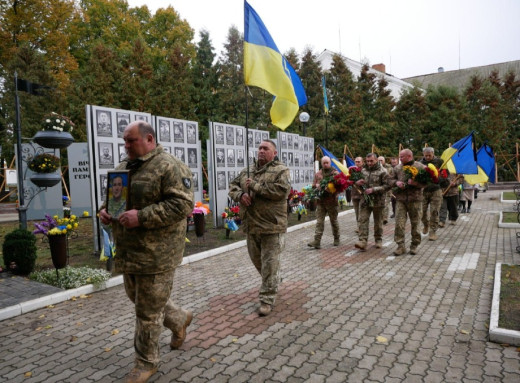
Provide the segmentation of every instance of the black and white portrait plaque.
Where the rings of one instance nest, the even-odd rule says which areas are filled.
[[[111,143],[103,142],[99,142],[98,144],[99,160],[99,167],[105,169],[112,168],[114,167],[113,148],[113,144]]]
[[[176,157],[183,162],[185,162],[185,148],[181,147],[175,147],[174,150],[174,156]]]
[[[226,126],[226,145],[234,145],[234,128],[231,126]]]
[[[176,121],[173,123],[174,135],[174,142],[179,143],[184,143],[184,125],[182,122]]]
[[[171,142],[170,125],[170,121],[161,119],[159,121],[159,137],[160,141],[167,142]]]
[[[190,144],[196,144],[197,137],[196,132],[196,128],[195,124],[191,123],[187,123],[187,143]]]
[[[244,129],[239,127],[237,127],[236,130],[236,145],[239,146],[244,144]]]
[[[218,171],[217,174],[217,189],[220,190],[226,190],[226,176],[225,171]]]
[[[227,166],[230,167],[235,167],[235,154],[234,149],[227,149]]]
[[[225,167],[225,149],[223,148],[217,148],[216,151],[216,159],[217,167]]]
[[[117,133],[118,137],[123,137],[124,131],[126,127],[130,122],[130,114],[128,113],[118,112],[116,113],[117,125]]]
[[[108,137],[112,137],[112,130],[111,111],[101,110],[96,110],[97,131],[97,135],[99,136]]]
[[[224,127],[221,125],[216,125],[216,129],[215,140],[216,144],[224,144]]]
[[[187,149],[188,153],[188,166],[191,168],[197,168],[197,149],[195,148],[189,148]]]
[[[236,161],[237,167],[244,167],[244,150],[242,149],[237,149],[237,156]]]

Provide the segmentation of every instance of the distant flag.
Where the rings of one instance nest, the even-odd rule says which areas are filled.
[[[488,182],[495,183],[495,157],[492,148],[488,145],[485,142],[477,152],[478,175],[465,175],[464,177],[467,182],[473,185],[479,183],[483,183]]]
[[[330,152],[321,145],[319,145],[319,147],[323,155],[323,156],[327,156],[331,158],[331,163],[332,167],[348,176],[349,174],[348,168],[344,165]]]
[[[351,166],[355,166],[355,164],[354,160],[347,155],[346,154],[344,155],[347,165],[347,167],[350,168]]]
[[[270,112],[272,123],[284,131],[293,121],[301,106],[307,104],[307,97],[300,79],[290,64],[280,53],[270,34],[256,11],[245,0],[244,5],[244,72],[245,84],[260,87],[275,96]]]
[[[28,93],[34,95],[40,96],[45,94],[45,91],[52,90],[53,88],[35,83],[30,82],[30,81],[17,78],[16,84],[18,92],[19,91],[23,91]]]
[[[322,76],[323,97],[324,99],[324,111],[325,115],[328,115],[329,113],[329,108],[327,95],[326,88],[326,81],[325,76]]]
[[[477,161],[476,152],[474,148],[474,132],[472,131],[469,135],[461,139],[444,151],[441,157],[443,159],[444,163],[441,168],[447,168],[452,174],[478,174]]]

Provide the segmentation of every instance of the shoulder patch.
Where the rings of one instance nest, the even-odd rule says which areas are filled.
[[[183,176],[182,181],[183,183],[186,188],[191,189],[191,182],[192,182],[191,178],[184,178]]]

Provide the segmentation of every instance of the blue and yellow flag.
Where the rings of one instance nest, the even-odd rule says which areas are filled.
[[[474,132],[472,131],[469,135],[463,138],[444,151],[441,157],[444,163],[440,168],[446,168],[453,174],[478,174],[477,160],[476,153],[474,146]]]
[[[327,95],[326,88],[326,81],[325,76],[322,76],[323,97],[324,99],[324,111],[325,115],[328,115],[329,113],[329,108]]]
[[[347,155],[345,153],[344,157],[346,161],[347,167],[350,168],[351,166],[355,166],[355,161]]]
[[[488,182],[495,183],[495,157],[492,148],[488,145],[485,142],[482,147],[477,151],[477,156],[478,174],[474,175],[465,175],[464,177],[467,182],[473,185],[475,184]]]
[[[330,152],[321,145],[319,145],[319,147],[323,155],[329,157],[331,160],[331,166],[333,167],[340,172],[341,172],[348,176],[349,175],[349,171],[347,167],[342,163]]]
[[[275,96],[270,112],[272,123],[284,131],[293,121],[301,106],[307,104],[307,97],[300,79],[290,64],[281,54],[261,19],[253,8],[245,0],[244,5],[244,70],[245,84],[260,87]]]

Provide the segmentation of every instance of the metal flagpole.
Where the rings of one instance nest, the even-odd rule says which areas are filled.
[[[19,225],[21,229],[27,229],[27,218],[26,214],[27,208],[24,202],[24,189],[23,180],[22,155],[21,132],[21,120],[19,99],[18,92],[18,81],[17,74],[16,70],[14,74],[15,90],[15,99],[16,121],[17,143],[17,164],[18,186],[18,197],[19,205],[17,209],[19,213]]]

